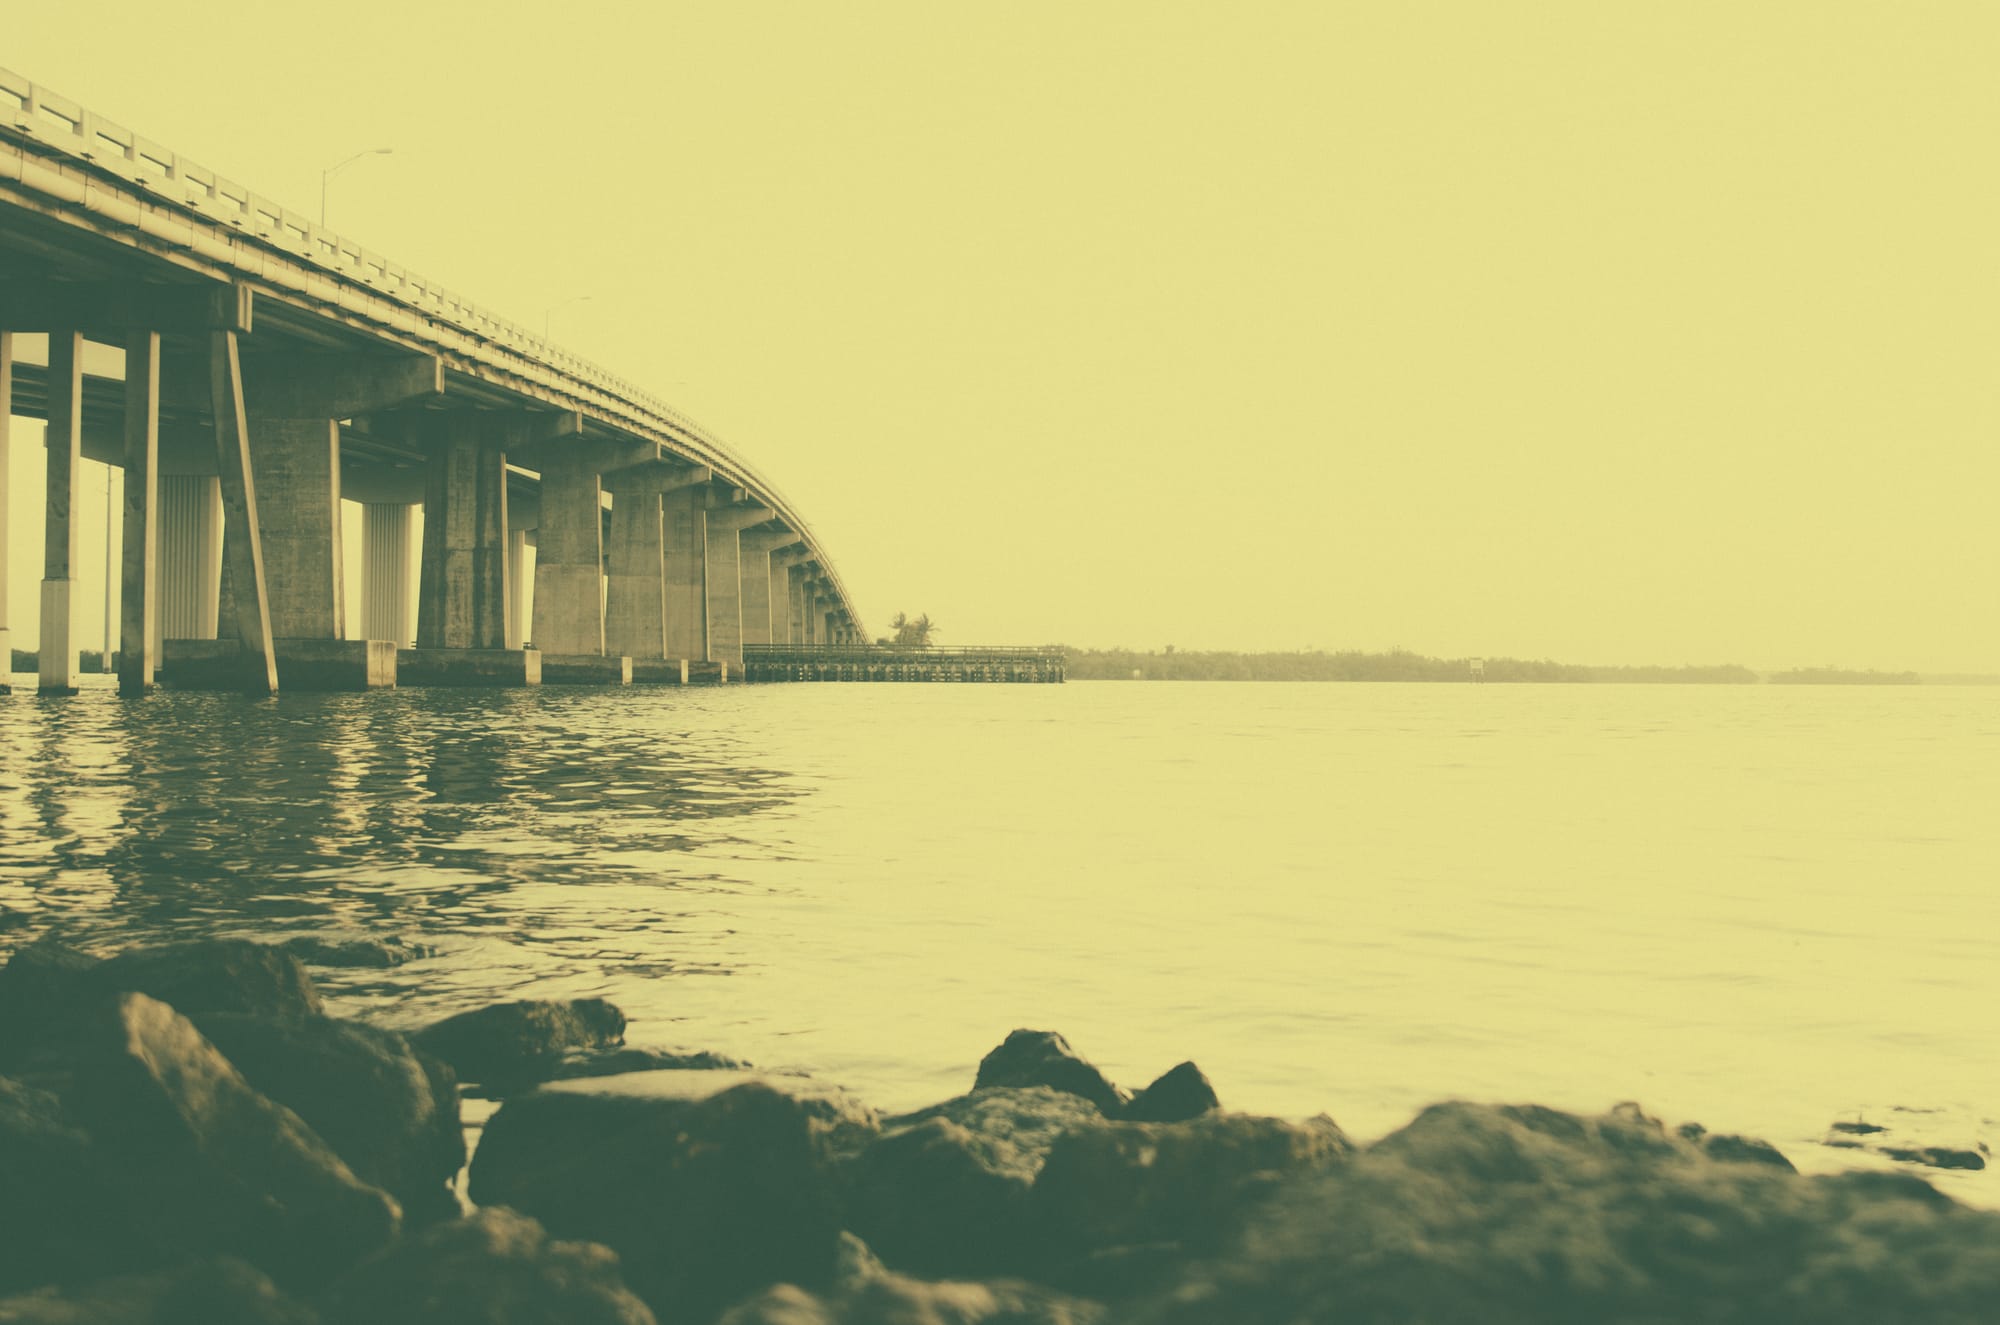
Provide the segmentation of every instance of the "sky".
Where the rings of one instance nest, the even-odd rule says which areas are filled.
[[[555,339],[673,402],[769,474],[810,521],[874,632],[899,610],[939,621],[942,642],[1241,649],[1390,648],[1606,663],[1737,662],[1999,672],[1996,365],[2000,5],[1725,0],[1297,4],[575,3],[108,4],[15,6],[0,33],[0,64],[305,213],[317,212],[322,169],[371,147],[328,185],[329,223],[349,238]],[[17,640],[35,601],[18,519],[13,572]]]

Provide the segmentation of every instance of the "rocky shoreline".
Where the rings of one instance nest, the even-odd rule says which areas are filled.
[[[500,1004],[405,1034],[327,1016],[301,959],[392,962],[396,955],[216,940],[91,957],[46,937],[18,949],[0,972],[0,1323],[375,1325],[394,1321],[635,1325],[999,1325],[1515,1322],[1991,1322],[2000,1298],[2000,1214],[1960,1206],[1912,1171],[1805,1176],[1762,1140],[1662,1124],[1631,1104],[1593,1118],[1532,1106],[1438,1103],[1381,1141],[1358,1146],[1328,1117],[1292,1120],[1226,1112],[1199,1067],[1182,1062],[1136,1094],[1117,1086],[1052,1032],[1016,1030],[986,1056],[965,1095],[888,1117],[835,1086],[703,1054],[626,1047],[624,1014],[604,1000]],[[1904,1157],[1957,1168],[1984,1164],[1976,1149]],[[464,1100],[489,1110],[468,1166]],[[1880,1126],[1855,1122],[1842,1137],[1867,1146]]]

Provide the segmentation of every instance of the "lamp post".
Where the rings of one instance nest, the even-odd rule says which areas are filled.
[[[326,225],[327,197],[327,188],[330,178],[349,165],[365,156],[392,154],[394,149],[389,147],[381,147],[373,149],[365,149],[322,171],[321,207],[319,220],[322,227]]]
[[[553,313],[578,302],[588,302],[592,296],[585,294],[570,297],[545,311],[544,326],[544,341],[549,341],[551,320]]]

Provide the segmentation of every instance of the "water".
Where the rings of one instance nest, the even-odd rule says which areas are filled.
[[[2000,906],[2000,688],[1072,684],[1065,686],[788,686],[287,696],[276,702],[168,693],[131,703],[100,687],[69,701],[0,700],[0,903],[29,917],[0,943],[52,929],[97,950],[185,935],[391,934],[437,945],[439,955],[390,971],[321,971],[335,1010],[405,1027],[503,997],[605,995],[629,1011],[632,1042],[705,1048],[822,1073],[892,1110],[966,1089],[980,1055],[1016,1025],[1058,1028],[1116,1079],[1135,1086],[1191,1056],[1234,1108],[1297,1115],[1328,1111],[1356,1136],[1380,1135],[1439,1097],[1528,1100],[1592,1112],[1629,1097],[1667,1118],[1766,1135],[1810,1168],[1852,1160],[1815,1144],[1833,1120],[1860,1116],[1954,1146],[2000,1133],[2000,1062],[1990,1050]],[[1987,1173],[1940,1178],[1958,1196],[2000,1204]]]

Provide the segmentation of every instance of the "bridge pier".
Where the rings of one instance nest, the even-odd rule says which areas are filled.
[[[464,412],[447,417],[441,438],[434,438],[426,473],[425,518],[418,600],[417,647],[429,649],[503,649],[506,644],[506,607],[510,595],[508,556],[509,529],[505,477],[506,456],[500,440],[491,435],[491,422]]]
[[[160,379],[160,335],[156,331],[132,332],[126,343],[124,406],[124,495],[120,633],[118,655],[119,689],[124,695],[143,694],[154,685],[159,646],[158,485]]]
[[[775,557],[779,551],[800,541],[799,535],[780,527],[776,530],[746,529],[739,534],[740,577],[742,597],[742,645],[762,645],[777,642],[785,609],[782,598],[773,595]]]
[[[793,544],[776,548],[770,554],[769,594],[772,626],[770,642],[776,644],[792,643],[795,639],[796,617],[793,601],[793,569],[811,553],[803,546],[802,538]]]
[[[686,658],[676,658],[670,649],[669,604],[671,595],[666,511],[669,495],[708,484],[712,476],[710,469],[654,461],[606,474],[605,483],[612,495],[606,600],[606,648],[632,659],[634,681],[683,683]]]
[[[740,675],[743,659],[742,647],[745,637],[745,578],[768,580],[768,565],[755,576],[746,576],[743,564],[742,531],[773,518],[774,512],[759,505],[744,506],[728,505],[711,508],[707,513],[707,586],[709,617],[709,660],[725,664],[725,675]]]
[[[691,486],[663,495],[663,527],[666,586],[666,613],[664,629],[664,657],[693,662],[706,662],[709,658],[709,601],[707,589],[707,496],[705,487]]]
[[[40,596],[39,691],[44,694],[75,694],[79,669],[78,644],[75,635],[74,570],[79,554],[79,528],[71,516],[79,493],[83,412],[82,335],[78,330],[55,329],[49,333],[48,352],[46,507],[44,570]]]
[[[545,655],[604,654],[605,648],[603,617],[601,479],[596,467],[577,459],[569,458],[548,462],[541,472],[540,515],[533,628],[534,645]]]

